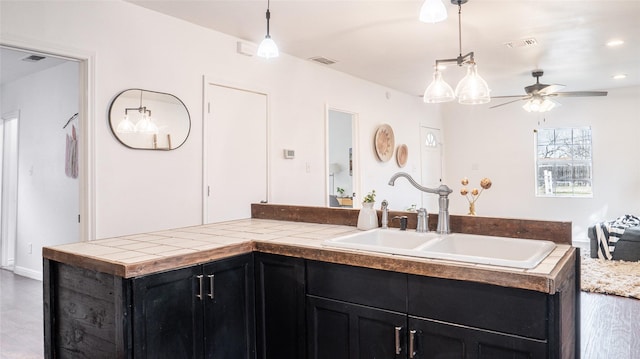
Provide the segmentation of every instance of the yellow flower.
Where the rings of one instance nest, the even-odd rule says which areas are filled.
[[[461,184],[464,186],[468,185],[469,181],[467,177],[466,177],[461,180]]]
[[[468,194],[468,190],[466,188],[462,188],[460,192],[462,194],[460,195],[466,196]]]
[[[483,178],[480,183],[481,187],[484,189],[489,189],[491,187],[492,183],[490,179],[488,178]]]
[[[476,188],[474,188],[471,193],[473,196],[477,196],[479,193],[478,189]]]

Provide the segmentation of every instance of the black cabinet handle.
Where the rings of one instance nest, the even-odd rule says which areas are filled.
[[[214,275],[212,274],[206,276],[209,278],[209,290],[210,288],[209,294],[206,295],[211,298],[213,301],[214,297]]]
[[[415,358],[416,353],[415,348],[415,338],[416,330],[410,330],[409,339],[409,358],[411,359]]]
[[[402,349],[401,344],[400,336],[402,328],[403,327],[395,327],[395,354],[398,355],[400,354]]]
[[[197,278],[199,283],[198,286],[199,286],[198,290],[199,294],[195,294],[197,295],[195,296],[201,300],[203,299],[203,290],[202,285],[203,275],[199,275],[195,277]]]

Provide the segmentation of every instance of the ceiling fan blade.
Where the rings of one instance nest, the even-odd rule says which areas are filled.
[[[539,90],[538,93],[541,95],[546,95],[550,94],[555,93],[565,87],[565,85],[555,84],[550,84],[552,85],[547,85],[547,86]]]
[[[507,95],[505,96],[491,96],[492,99],[501,98],[514,98],[527,99],[531,97],[532,96],[526,95]]]
[[[490,109],[499,107],[503,106],[516,102],[523,100],[525,100],[529,97],[522,97],[515,100],[513,100],[500,104],[489,107]],[[494,96],[493,98],[495,98]]]
[[[571,92],[558,92],[551,95],[553,95],[561,97],[579,97],[600,96],[607,96],[608,92],[606,91],[575,91]]]

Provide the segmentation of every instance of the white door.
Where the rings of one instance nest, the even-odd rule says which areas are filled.
[[[268,184],[267,179],[267,95],[208,83],[206,87],[206,112],[204,128],[205,134],[205,165],[205,208],[204,223],[211,223],[252,217],[250,204],[268,200],[267,195]]]
[[[442,184],[442,144],[439,129],[422,126],[420,127],[421,149],[421,157],[422,161],[421,166],[422,176],[421,181],[424,186],[431,188],[436,188]],[[422,193],[422,205],[427,209],[429,213],[438,213],[438,195]]]

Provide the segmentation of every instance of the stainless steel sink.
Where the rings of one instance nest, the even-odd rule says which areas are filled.
[[[344,236],[322,242],[327,246],[371,251],[392,254],[466,262],[528,269],[536,266],[555,248],[555,244],[551,241],[475,235],[455,233],[446,235],[433,233],[419,233],[412,231],[400,231],[396,229],[376,229]]]

